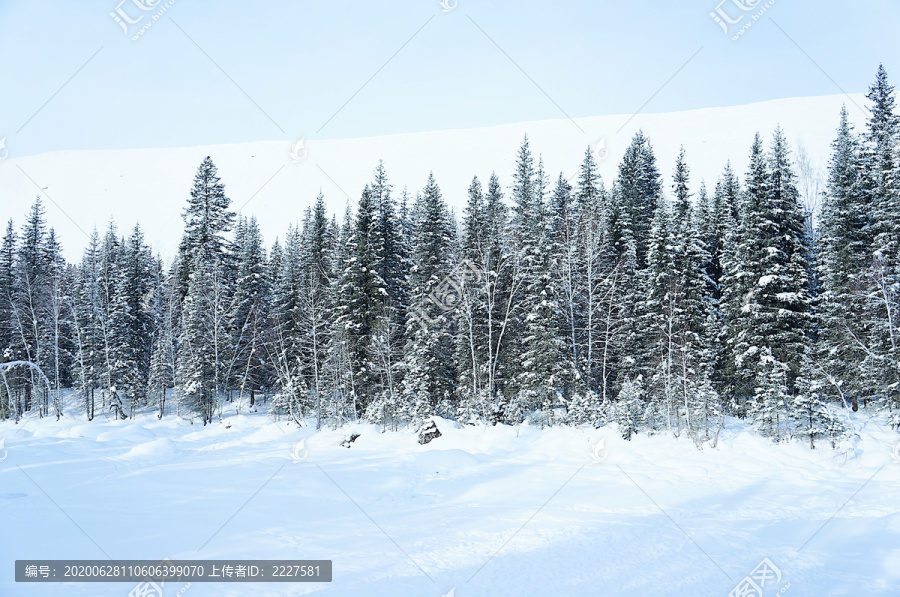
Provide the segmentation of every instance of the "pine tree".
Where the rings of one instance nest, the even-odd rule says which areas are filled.
[[[557,396],[563,389],[566,367],[562,360],[565,353],[558,326],[560,311],[558,288],[551,273],[552,255],[550,221],[546,216],[542,190],[539,182],[539,190],[528,219],[528,225],[532,229],[531,240],[524,248],[523,259],[526,270],[523,292],[524,317],[521,340],[524,348],[521,357],[521,371],[517,383],[520,393],[519,400],[525,408],[543,410],[543,422],[551,422],[552,409],[556,406]]]
[[[178,275],[182,296],[186,295],[193,265],[197,263],[209,264],[214,262],[225,263],[232,246],[223,234],[231,230],[236,215],[229,210],[231,200],[225,195],[225,187],[217,173],[217,169],[211,158],[207,156],[200,165],[195,176],[187,206],[183,213],[185,224],[184,234],[179,248],[179,262],[181,266]]]
[[[357,416],[361,416],[380,391],[377,374],[377,363],[373,362],[370,349],[370,341],[376,328],[386,292],[384,282],[378,274],[376,248],[374,244],[377,213],[370,187],[366,186],[358,204],[355,218],[349,227],[346,245],[346,255],[342,273],[338,286],[338,304],[336,325],[343,335],[348,362],[350,386]]]
[[[194,259],[187,294],[183,302],[182,317],[176,376],[176,384],[185,405],[199,415],[204,425],[211,423],[219,405],[218,389],[216,381],[215,310],[214,287],[216,283],[216,276],[212,270],[214,266],[204,262],[202,256],[198,255]]]
[[[112,380],[119,398],[127,401],[130,407],[130,415],[134,414],[135,407],[143,404],[146,398],[147,382],[149,378],[152,318],[145,300],[149,298],[153,264],[150,249],[145,244],[142,230],[137,224],[124,244],[116,284],[115,298],[111,306],[111,329],[112,351],[115,356],[112,365]]]
[[[647,419],[652,429],[662,426],[672,430],[678,418],[677,409],[676,364],[675,360],[677,347],[678,319],[682,288],[675,267],[675,259],[672,210],[667,202],[663,201],[658,205],[649,234],[647,278],[647,294],[642,310],[644,322],[642,328],[647,336],[643,343],[648,353],[649,410]]]
[[[454,355],[455,318],[452,309],[458,302],[457,290],[449,281],[453,273],[452,249],[454,238],[450,216],[434,177],[430,174],[425,187],[414,208],[415,226],[413,237],[412,269],[410,274],[411,312],[407,327],[408,342],[405,351],[405,376],[403,382],[403,392],[411,406],[411,414],[417,421],[431,414],[450,415],[456,411],[453,391],[457,376]]]
[[[606,337],[611,330],[609,318],[611,303],[604,309],[602,296],[608,296],[614,287],[604,288],[603,281],[612,279],[608,276],[610,270],[606,215],[607,199],[602,179],[598,173],[593,151],[587,147],[582,163],[574,195],[570,203],[562,190],[555,195],[557,210],[555,237],[564,239],[559,248],[562,271],[565,275],[562,286],[567,292],[567,306],[566,319],[572,346],[572,363],[580,381],[575,391],[583,393],[590,412],[596,409],[595,398],[599,387],[601,400],[605,400],[612,375],[604,355],[608,353]]]
[[[560,391],[564,400],[568,400],[574,392],[585,390],[583,374],[579,369],[579,356],[583,338],[583,285],[581,273],[582,268],[578,261],[578,213],[572,187],[560,173],[551,196],[548,208],[547,244],[549,256],[546,267],[551,278],[557,306],[553,319],[553,331],[558,343],[558,371]],[[594,159],[589,152],[585,159]]]
[[[506,393],[509,375],[509,355],[512,351],[515,310],[521,279],[517,274],[518,263],[509,240],[508,213],[497,174],[491,173],[484,197],[480,197],[480,184],[473,183],[470,189],[470,201],[464,216],[460,253],[462,258],[471,262],[462,264],[460,311],[458,324],[460,333],[466,335],[465,355],[459,356],[459,375],[466,388],[462,393],[460,408],[466,420],[471,420],[476,413],[485,421],[495,423],[499,421],[507,402]],[[473,372],[471,366],[473,359],[478,365],[477,371]]]
[[[557,338],[555,326],[558,308],[549,269],[549,241],[545,218],[544,194],[545,182],[542,162],[535,168],[527,136],[518,152],[511,193],[513,203],[511,233],[515,248],[516,276],[520,279],[515,297],[516,308],[512,331],[513,336],[518,338],[509,366],[511,402],[506,407],[506,421],[512,423],[519,423],[528,412],[550,407],[555,399],[560,345],[556,342]]]
[[[102,386],[101,377],[104,349],[102,324],[101,320],[100,269],[101,246],[99,235],[95,227],[90,237],[89,243],[84,252],[78,273],[76,294],[74,298],[75,306],[75,325],[77,334],[78,348],[76,355],[76,370],[79,390],[82,396],[86,415],[89,421],[94,417],[94,390]]]
[[[780,128],[775,133],[770,156],[764,155],[758,134],[751,149],[751,164],[747,179],[747,192],[735,256],[728,276],[730,304],[729,309],[737,394],[752,399],[751,412],[764,429],[779,436],[783,429],[778,422],[785,419],[791,407],[785,396],[794,396],[805,353],[805,336],[809,326],[809,302],[807,294],[807,253],[803,215],[789,160],[789,150]]]
[[[317,428],[322,426],[322,395],[324,391],[324,374],[325,362],[329,348],[328,343],[328,325],[334,313],[334,297],[332,281],[334,277],[332,262],[335,240],[332,229],[327,217],[323,196],[320,192],[313,209],[304,225],[303,236],[304,253],[303,292],[301,299],[302,307],[302,318],[300,322],[302,356],[310,389],[318,417]]]
[[[712,390],[722,397],[733,394],[732,387],[733,360],[729,360],[728,337],[729,300],[734,300],[728,296],[726,284],[729,263],[737,258],[736,248],[738,244],[738,223],[741,218],[739,211],[741,191],[738,179],[734,174],[729,161],[717,183],[713,195],[708,197],[704,187],[701,191],[701,218],[700,229],[707,256],[703,269],[708,284],[707,295],[706,343],[704,361],[707,368]]]
[[[272,406],[277,414],[288,413],[296,422],[301,423],[309,408],[308,391],[304,369],[303,344],[304,293],[306,284],[302,232],[293,224],[288,228],[283,249],[273,254],[280,264],[273,287],[274,321],[273,339],[268,348],[270,361],[275,369],[280,391]]]
[[[12,219],[9,219],[3,238],[0,242],[0,360],[7,361],[17,360],[16,320],[15,299],[14,295],[15,289],[16,273],[17,237]]]
[[[483,285],[464,280],[460,287],[460,297],[458,309],[458,333],[456,341],[458,381],[459,411],[458,416],[467,422],[472,422],[479,416],[486,418],[484,388],[484,374],[487,357],[485,353],[486,331],[486,299]],[[476,175],[469,186],[467,203],[463,216],[460,241],[460,256],[464,264],[470,264],[479,272],[483,272],[485,264],[483,257],[486,244],[485,231],[485,201],[482,185]]]
[[[102,339],[102,366],[101,381],[103,389],[102,400],[102,406],[106,405],[106,400],[113,400],[115,349],[116,340],[113,322],[113,312],[118,290],[122,256],[122,248],[116,225],[112,219],[108,225],[101,248],[98,283],[100,296],[99,307],[99,322]]]
[[[900,129],[900,116],[896,112],[896,100],[893,86],[889,84],[885,68],[880,64],[875,82],[867,95],[872,104],[868,121],[864,157],[865,187],[869,197],[869,202],[874,210],[874,246],[884,261],[886,269],[894,269],[898,261],[900,246],[900,190],[898,186],[896,146]]]
[[[833,143],[827,187],[821,211],[819,276],[822,286],[820,305],[820,327],[816,359],[811,363],[818,374],[816,378],[818,382],[809,390],[825,397],[847,398],[855,402],[860,394],[868,392],[867,384],[859,374],[861,364],[867,358],[853,338],[866,337],[866,329],[871,313],[867,299],[871,261],[871,214],[862,183],[860,146],[845,105],[842,109],[837,137]]]
[[[251,408],[255,402],[255,392],[261,388],[265,380],[267,356],[265,350],[265,345],[270,313],[271,285],[263,239],[256,218],[239,218],[235,238],[237,274],[235,284],[234,308],[230,316],[229,326],[234,336],[234,367],[231,375],[234,386],[239,389],[242,396],[249,392]]]
[[[619,169],[618,183],[623,206],[629,217],[633,236],[636,246],[637,265],[640,270],[646,267],[651,225],[656,208],[662,196],[662,181],[657,167],[654,153],[649,140],[640,130],[635,136],[626,151]]]
[[[402,227],[396,215],[395,202],[391,196],[392,187],[388,180],[383,164],[381,161],[375,171],[375,181],[369,186],[376,209],[373,244],[376,257],[376,265],[379,276],[384,284],[386,295],[384,299],[384,316],[391,318],[394,323],[405,321],[408,302],[405,276],[403,268],[406,257],[402,235]],[[394,343],[402,343],[402,326],[397,326],[401,332],[400,336],[392,339]]]
[[[158,256],[153,268],[152,278],[153,282],[151,304],[150,310],[153,330],[148,384],[148,396],[156,398],[159,411],[157,415],[160,419],[166,414],[168,390],[175,387],[176,382],[178,326],[179,308],[177,281],[172,273],[165,274],[162,259]]]
[[[698,211],[693,205],[689,188],[689,169],[685,161],[685,152],[682,148],[677,159],[673,184],[674,204],[672,225],[673,229],[674,274],[677,278],[678,298],[675,322],[677,374],[680,406],[684,416],[685,427],[696,443],[701,439],[701,427],[709,417],[705,411],[710,402],[700,400],[710,386],[710,367],[706,360],[705,348],[709,343],[706,337],[710,299],[710,291],[707,275],[704,268],[710,261],[708,250],[700,231],[702,223],[697,216]]]
[[[872,299],[867,310],[871,328],[863,341],[868,358],[862,364],[863,379],[878,391],[892,413],[892,423],[900,427],[900,384],[896,314],[899,302],[897,290],[900,262],[900,159],[897,148],[900,137],[900,116],[896,112],[895,89],[889,84],[885,67],[879,66],[877,77],[867,96],[872,103],[862,154],[863,184],[872,213],[873,251],[874,262],[871,268],[869,290]]]
[[[45,336],[42,324],[46,321],[43,316],[47,307],[48,285],[51,265],[46,252],[47,234],[45,212],[39,196],[32,205],[28,219],[21,233],[21,239],[18,249],[17,261],[19,270],[16,287],[16,308],[21,312],[17,320],[17,331],[21,338],[26,359],[40,366],[45,365],[47,357],[43,341]]]

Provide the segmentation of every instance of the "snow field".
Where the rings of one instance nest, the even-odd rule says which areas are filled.
[[[26,419],[24,424],[0,423],[7,453],[0,465],[0,503],[4,539],[0,544],[0,595],[126,596],[133,587],[125,583],[17,584],[12,581],[12,560],[29,558],[216,559],[333,559],[335,580],[329,584],[202,584],[166,586],[166,595],[289,595],[442,596],[455,587],[454,597],[485,595],[726,595],[766,557],[780,569],[781,582],[767,585],[765,594],[822,595],[898,595],[900,589],[900,464],[891,455],[897,437],[878,420],[862,414],[855,419],[860,439],[811,451],[799,442],[775,445],[730,420],[716,449],[697,450],[690,441],[642,434],[626,442],[611,428],[464,427],[439,419],[442,437],[420,447],[413,429],[382,433],[376,426],[358,424],[317,432],[256,414],[230,417],[204,428],[180,419],[147,414],[128,421]],[[603,439],[606,459],[598,463],[594,446]],[[349,449],[339,446],[352,432],[361,434]]]

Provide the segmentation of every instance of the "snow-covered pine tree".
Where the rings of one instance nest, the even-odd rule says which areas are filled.
[[[864,184],[870,204],[874,211],[873,226],[875,248],[888,271],[895,271],[900,255],[900,181],[898,181],[897,144],[900,133],[900,116],[896,112],[895,87],[889,83],[886,70],[880,65],[874,82],[867,95],[871,105],[867,126],[863,156]]]
[[[491,173],[485,194],[481,197],[481,185],[474,181],[470,187],[469,202],[464,216],[460,249],[461,260],[469,259],[470,264],[463,263],[459,287],[463,289],[457,325],[459,342],[465,346],[459,348],[458,372],[460,383],[466,385],[461,396],[465,398],[458,408],[467,422],[477,416],[487,422],[499,422],[507,399],[503,396],[507,386],[510,346],[514,339],[513,333],[516,301],[523,278],[517,275],[518,263],[509,239],[508,214],[497,174]],[[477,364],[474,372],[471,365],[473,361]],[[473,266],[478,275],[471,272]]]
[[[630,217],[632,232],[636,245],[637,268],[642,269],[646,267],[650,240],[650,230],[656,208],[662,197],[662,179],[657,168],[655,155],[649,140],[642,131],[638,131],[626,151],[619,167],[618,182],[622,202]]]
[[[332,264],[335,240],[327,215],[323,196],[320,191],[314,206],[304,224],[303,237],[304,269],[301,302],[302,307],[300,325],[302,357],[308,386],[311,392],[311,404],[317,411],[317,428],[321,427],[323,419],[323,396],[326,392],[324,371],[328,350],[328,327],[334,312],[333,280],[335,276]]]
[[[404,357],[405,376],[403,382],[403,393],[410,405],[410,414],[417,421],[431,414],[452,415],[456,409],[454,402],[454,386],[457,378],[454,346],[455,316],[452,310],[458,303],[457,290],[448,281],[454,270],[453,254],[454,232],[449,213],[433,174],[429,174],[427,183],[414,208],[415,229],[413,235],[410,281],[411,308],[406,331],[408,339]]]
[[[556,337],[559,364],[557,368],[558,383],[563,400],[569,400],[574,393],[586,391],[583,376],[578,367],[579,348],[583,334],[583,294],[580,282],[580,266],[577,260],[578,253],[577,232],[578,215],[572,186],[561,173],[551,194],[548,208],[547,242],[549,253],[547,268],[552,281],[557,307],[554,317],[554,333]]]
[[[383,283],[385,292],[381,299],[377,317],[377,334],[372,338],[373,343],[369,348],[373,362],[376,366],[381,404],[374,412],[380,412],[379,421],[387,415],[392,424],[396,424],[398,414],[394,412],[398,407],[398,385],[402,378],[402,364],[403,348],[406,342],[406,320],[409,303],[407,280],[408,258],[408,239],[403,237],[403,225],[398,217],[396,203],[391,194],[392,188],[382,162],[378,164],[370,187],[376,212],[372,240],[376,261],[376,270]]]
[[[336,325],[342,335],[345,347],[335,346],[346,353],[351,397],[355,406],[356,416],[362,416],[381,390],[377,371],[378,367],[371,357],[370,342],[383,306],[386,289],[377,269],[378,263],[374,244],[377,221],[377,207],[372,196],[370,187],[366,186],[357,207],[355,219],[349,223],[343,272],[338,283],[337,314]]]
[[[869,286],[872,299],[867,310],[871,328],[863,343],[868,357],[863,365],[863,377],[877,392],[890,410],[893,424],[900,428],[900,353],[896,314],[900,301],[897,288],[900,281],[900,148],[900,115],[896,111],[895,89],[888,81],[886,70],[880,64],[875,82],[867,95],[871,105],[862,154],[863,184],[872,213],[873,255]]]
[[[645,337],[642,343],[647,353],[648,407],[645,420],[651,429],[665,428],[674,431],[680,420],[678,400],[676,359],[679,310],[682,290],[679,277],[675,269],[675,258],[672,210],[665,198],[657,206],[649,235],[646,276],[647,281],[646,294],[641,311],[643,320],[641,328]]]
[[[93,420],[95,403],[94,398],[95,389],[102,387],[101,373],[104,368],[104,341],[101,305],[100,272],[101,247],[99,235],[95,227],[92,233],[78,269],[76,288],[74,294],[74,321],[76,334],[77,348],[75,355],[75,368],[78,390],[82,398],[87,419]]]
[[[733,302],[730,306],[731,341],[734,349],[737,394],[751,400],[751,412],[765,431],[775,433],[775,439],[780,439],[783,429],[780,424],[791,413],[792,405],[786,397],[796,396],[796,381],[801,371],[806,347],[805,335],[809,327],[809,302],[807,292],[807,251],[802,210],[789,159],[789,149],[781,130],[777,128],[769,156],[763,152],[761,139],[757,135],[751,150],[751,164],[747,179],[747,190],[737,249],[728,278],[732,287],[729,291]],[[765,384],[780,384],[774,388]]]
[[[390,339],[393,344],[402,345],[405,326],[397,324],[405,321],[407,309],[409,305],[405,267],[408,258],[402,224],[398,218],[395,201],[391,195],[392,186],[389,181],[382,162],[380,162],[374,173],[374,179],[370,187],[372,198],[376,208],[373,243],[376,259],[377,271],[384,284],[386,295],[384,299],[383,317],[389,317],[399,336]]]
[[[648,337],[643,316],[649,275],[647,269],[638,270],[637,248],[630,211],[625,204],[618,180],[612,186],[608,204],[603,213],[604,226],[591,235],[596,246],[590,251],[605,256],[598,277],[596,295],[600,298],[598,305],[600,311],[597,356],[600,383],[599,392],[604,406],[615,396],[626,379],[630,379],[641,387],[645,387],[649,355],[646,344]]]
[[[868,381],[860,375],[861,367],[867,356],[855,339],[865,338],[871,312],[868,297],[871,279],[869,275],[872,263],[871,213],[862,182],[862,168],[859,141],[849,120],[849,115],[845,105],[842,110],[836,139],[833,143],[827,185],[820,216],[820,253],[818,272],[822,287],[819,305],[819,330],[816,354],[810,363],[815,373],[811,380],[813,384],[809,391],[817,395],[851,401],[869,393]],[[805,409],[811,414],[811,404]]]
[[[0,361],[10,361],[16,359],[16,329],[15,320],[16,316],[14,300],[14,286],[16,278],[16,269],[17,237],[12,218],[7,223],[4,235],[0,244]]]
[[[73,282],[62,254],[62,248],[52,226],[48,233],[46,248],[49,266],[48,273],[48,302],[46,314],[49,336],[49,361],[47,365],[49,379],[53,385],[52,401],[48,395],[45,408],[45,414],[49,414],[49,404],[52,404],[57,420],[63,415],[62,388],[71,384],[71,368],[74,349],[72,322],[72,306],[69,298]]]
[[[147,382],[149,377],[152,317],[147,303],[151,290],[150,286],[153,262],[149,247],[145,244],[143,233],[139,225],[135,225],[130,236],[124,243],[117,273],[115,297],[110,307],[111,317],[110,323],[113,359],[112,364],[112,381],[123,407],[128,408],[132,417],[136,407],[143,405],[147,395]]]
[[[526,309],[520,341],[524,344],[521,365],[521,370],[517,383],[520,389],[520,402],[528,408],[541,411],[541,423],[553,423],[553,413],[564,385],[571,377],[569,363],[563,361],[567,352],[558,327],[562,308],[559,302],[559,290],[551,270],[553,266],[552,223],[544,197],[545,187],[542,162],[537,171],[537,192],[529,221],[533,233],[523,255],[526,268],[525,284],[523,288],[523,305]],[[568,185],[562,178],[563,187]]]
[[[192,266],[188,288],[183,304],[176,375],[176,386],[184,405],[199,415],[204,425],[211,423],[219,407],[215,329],[215,287],[217,279],[213,264],[205,262],[202,255],[196,255]]]
[[[165,273],[161,257],[158,256],[154,268],[151,304],[151,312],[153,319],[153,339],[151,347],[150,368],[148,382],[148,393],[151,399],[155,398],[158,408],[158,418],[162,418],[166,412],[169,390],[175,387],[178,324],[180,304],[178,297],[177,281],[174,275]]]
[[[117,299],[116,294],[118,290],[122,255],[122,245],[115,222],[110,220],[103,238],[100,259],[100,269],[98,282],[100,290],[100,330],[102,335],[103,349],[103,358],[101,405],[105,407],[108,400],[113,401],[114,371],[116,338],[113,323],[113,307]]]
[[[179,260],[180,268],[178,275],[182,296],[187,293],[190,275],[199,255],[200,263],[207,264],[215,262],[225,265],[232,248],[225,234],[230,231],[235,219],[235,214],[230,210],[231,200],[225,195],[225,187],[218,175],[217,168],[209,155],[201,163],[195,175],[187,206],[182,214],[185,224],[184,232],[179,248]]]
[[[683,147],[677,158],[673,182],[672,238],[674,254],[674,274],[677,278],[678,296],[675,326],[676,362],[680,409],[684,418],[683,425],[695,442],[707,434],[703,427],[709,416],[704,411],[710,404],[710,399],[702,399],[706,390],[710,388],[709,379],[709,366],[706,360],[705,348],[709,344],[706,337],[709,300],[709,283],[704,268],[710,261],[708,250],[701,233],[701,210],[695,208],[689,188],[689,169],[685,159],[685,152]]]
[[[554,195],[556,210],[554,223],[558,230],[554,235],[559,241],[558,255],[560,280],[566,307],[564,314],[567,332],[564,336],[571,337],[571,360],[578,382],[574,390],[586,404],[587,414],[592,422],[598,422],[598,401],[606,401],[612,374],[609,360],[604,358],[608,354],[606,337],[611,330],[608,314],[613,307],[612,303],[604,303],[604,297],[614,294],[615,286],[604,282],[612,282],[605,212],[607,200],[592,148],[588,147],[581,165],[575,190],[569,198],[558,186],[558,192]]]
[[[16,254],[17,274],[14,281],[13,305],[15,313],[14,326],[20,343],[22,357],[52,374],[54,351],[51,343],[54,335],[51,323],[51,313],[53,293],[54,268],[58,267],[57,259],[58,253],[54,237],[48,233],[44,208],[38,196],[31,208],[21,232]],[[24,408],[27,413],[33,407],[33,391],[37,381],[32,374],[25,384]],[[40,416],[48,414],[48,396],[43,392],[37,396]]]
[[[487,419],[486,402],[484,390],[486,320],[484,286],[478,281],[462,280],[457,314],[458,322],[456,343],[458,384],[457,388],[459,408],[458,417],[468,423],[473,423],[480,418]],[[480,181],[476,175],[469,186],[467,203],[463,215],[459,243],[460,258],[466,263],[470,263],[482,273],[484,269],[483,253],[486,242],[484,192]]]
[[[517,340],[510,367],[510,401],[505,417],[508,423],[519,423],[528,412],[551,408],[556,399],[560,350],[556,324],[558,313],[554,284],[549,269],[551,252],[548,223],[545,219],[544,195],[546,184],[542,161],[536,169],[527,136],[518,151],[511,192],[513,203],[511,229],[518,275],[522,278],[517,296],[513,335]]]
[[[261,232],[255,217],[247,218],[238,219],[235,236],[236,268],[235,292],[229,326],[233,334],[234,356],[230,374],[231,385],[239,390],[241,398],[248,394],[251,408],[255,403],[255,393],[261,389],[266,381],[267,367],[266,345],[272,295],[266,253]]]
[[[9,219],[3,238],[0,242],[0,361],[4,362],[22,359],[20,355],[21,349],[16,335],[17,325],[17,307],[15,300],[17,237],[12,219]],[[4,419],[17,416],[19,412],[18,398],[10,385],[4,384],[0,389],[0,419]]]
[[[726,293],[726,278],[729,260],[736,258],[738,223],[740,219],[739,210],[741,192],[739,182],[729,162],[717,183],[713,195],[704,200],[705,189],[701,191],[701,217],[700,230],[706,250],[707,260],[703,267],[708,282],[705,361],[711,386],[717,395],[723,398],[732,395],[732,385],[733,359],[729,359],[727,318],[729,298]]]
[[[620,344],[626,313],[632,313],[633,302],[621,298],[629,291],[623,286],[624,274],[632,275],[635,269],[624,266],[632,262],[623,256],[632,254],[626,246],[619,252],[615,246],[613,230],[619,239],[631,238],[630,219],[625,211],[618,193],[613,201],[608,197],[597,167],[592,149],[588,148],[583,159],[576,189],[576,210],[575,301],[570,318],[575,321],[575,337],[578,350],[577,369],[582,381],[577,391],[585,420],[597,426],[602,422],[602,411],[614,399],[621,381],[619,369],[623,358]]]
[[[658,205],[662,199],[662,179],[657,168],[655,155],[649,140],[640,130],[627,148],[620,165],[613,200],[615,207],[611,210],[610,239],[619,256],[625,256],[634,251],[634,267],[633,271],[623,263],[623,283],[641,293],[648,293],[650,273],[648,269],[649,246],[651,242],[650,233]],[[622,379],[631,378],[637,381],[639,376],[649,374],[650,369],[649,354],[645,346],[648,341],[647,330],[641,327],[641,322],[645,320],[645,314],[642,310],[643,301],[637,300],[632,303],[631,313],[623,313],[626,329],[623,347],[623,369],[618,373]]]
[[[309,408],[308,386],[304,375],[303,340],[304,297],[306,284],[302,232],[291,223],[285,237],[284,248],[277,255],[280,266],[274,282],[273,296],[274,310],[274,326],[272,339],[267,345],[268,359],[274,369],[280,391],[271,406],[277,415],[288,414],[296,423],[301,423]]]

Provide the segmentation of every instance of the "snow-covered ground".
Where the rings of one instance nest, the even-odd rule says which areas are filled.
[[[691,442],[663,435],[624,441],[610,428],[459,427],[440,420],[443,436],[421,447],[413,430],[383,433],[373,426],[357,425],[316,433],[313,427],[298,428],[260,413],[234,417],[204,428],[171,416],[159,421],[150,413],[129,421],[27,418],[24,424],[1,423],[0,478],[0,595],[126,596],[133,584],[14,584],[11,567],[14,559],[164,559],[333,559],[334,581],[329,584],[203,584],[166,586],[166,595],[260,595],[442,596],[455,589],[454,597],[580,595],[727,595],[767,557],[782,577],[767,582],[764,595],[900,595],[900,455],[893,446],[899,438],[876,419],[856,414],[859,440],[813,451],[798,443],[774,445],[730,420],[716,449],[697,450]],[[352,432],[361,434],[349,449],[339,445]]]

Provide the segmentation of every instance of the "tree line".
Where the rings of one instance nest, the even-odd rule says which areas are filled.
[[[900,374],[897,333],[900,292],[900,121],[887,75],[881,66],[871,88],[866,129],[856,132],[843,108],[822,189],[808,175],[808,162],[795,159],[780,127],[766,144],[758,133],[751,144],[748,171],[740,177],[728,163],[714,187],[691,192],[690,170],[683,147],[674,165],[670,192],[666,192],[651,142],[641,131],[633,137],[609,186],[601,179],[593,152],[587,150],[576,179],[551,178],[524,138],[508,188],[493,173],[486,182],[473,178],[461,216],[451,213],[432,175],[420,191],[396,193],[381,162],[355,205],[340,218],[327,212],[323,195],[268,248],[255,218],[236,215],[211,158],[200,163],[183,215],[185,231],[170,266],[150,249],[138,224],[125,236],[111,222],[103,235],[94,230],[80,263],[67,263],[38,197],[20,230],[10,220],[0,246],[0,354],[3,362],[30,361],[47,374],[43,386],[30,368],[7,368],[0,391],[0,416],[18,418],[27,411],[62,414],[61,389],[72,388],[90,420],[99,408],[125,418],[148,407],[210,423],[227,409],[258,408],[263,396],[274,415],[324,425],[364,419],[391,429],[439,414],[462,422],[617,425],[624,436],[664,430],[714,444],[727,415],[749,419],[761,433],[776,440],[835,441],[848,431],[844,409],[871,408],[888,412],[892,426],[900,427]]]

